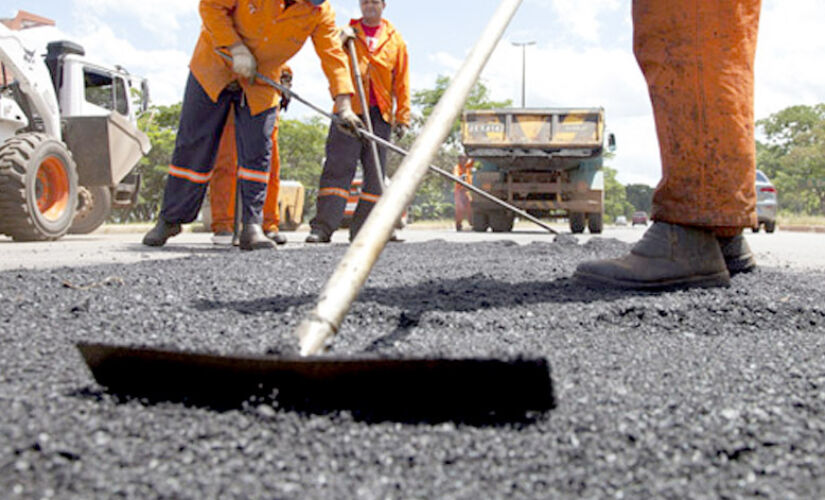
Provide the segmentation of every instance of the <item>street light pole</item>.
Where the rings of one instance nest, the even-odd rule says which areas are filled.
[[[522,47],[522,107],[525,107],[526,68],[526,46],[535,45],[536,41],[531,41],[527,42],[512,42],[513,46]]]

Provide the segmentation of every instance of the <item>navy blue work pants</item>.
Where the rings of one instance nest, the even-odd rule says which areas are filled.
[[[331,123],[326,144],[326,158],[321,177],[317,206],[317,214],[310,222],[312,231],[330,236],[340,225],[350,191],[350,187],[360,159],[364,175],[362,189],[350,227],[350,236],[355,236],[377,201],[382,190],[381,185],[383,174],[377,175],[370,143],[351,136],[339,130],[335,125]],[[391,126],[383,118],[378,107],[372,106],[370,113],[374,134],[389,141]],[[386,165],[386,147],[378,146],[381,165]]]
[[[272,108],[253,116],[245,102],[242,90],[224,89],[219,96],[217,102],[213,102],[190,72],[185,91],[175,147],[165,189],[160,218],[171,223],[186,223],[194,221],[201,207],[215,161],[221,135],[230,109],[234,108],[235,115],[238,164],[242,204],[242,223],[261,224],[272,153],[272,134],[277,118],[277,108]]]

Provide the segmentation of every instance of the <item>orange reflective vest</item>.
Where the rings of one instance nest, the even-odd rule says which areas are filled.
[[[329,2],[315,8],[308,0],[299,0],[286,10],[282,1],[274,0],[200,0],[200,10],[203,26],[190,63],[191,72],[214,102],[230,81],[238,80],[243,88],[248,104],[253,115],[278,105],[280,96],[277,90],[262,82],[250,83],[232,72],[231,65],[214,52],[216,48],[226,48],[238,42],[243,42],[256,58],[259,73],[278,82],[284,64],[300,50],[307,38],[311,38],[321,61],[322,68],[329,82],[331,96],[354,93],[347,58],[340,45],[334,11]]]
[[[371,88],[375,96],[383,118],[388,123],[410,125],[410,90],[407,46],[400,34],[388,20],[382,18],[382,27],[377,31],[378,40],[373,50],[369,50],[365,34],[361,26],[361,19],[352,19],[349,23],[356,33],[355,49],[364,85],[365,94],[369,100]],[[355,113],[362,114],[360,99],[353,99],[352,106]],[[393,105],[395,105],[394,121],[393,119]],[[353,75],[353,85],[356,85]]]
[[[474,159],[470,159],[465,163],[463,164],[460,162],[455,165],[453,172],[454,175],[469,184],[472,184],[472,169],[475,163]],[[464,191],[468,191],[464,187],[457,183],[454,183],[454,192]]]

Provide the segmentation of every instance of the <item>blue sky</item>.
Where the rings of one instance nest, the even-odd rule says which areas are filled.
[[[527,48],[527,106],[604,106],[609,127],[617,135],[618,151],[611,163],[623,183],[641,182],[653,185],[659,180],[660,165],[651,109],[643,80],[632,55],[631,0],[525,0],[481,76],[496,100],[511,99],[517,106],[521,99],[521,49],[512,46],[512,41],[536,41],[537,45]],[[50,39],[67,38],[83,44],[89,56],[110,64],[118,64],[149,79],[154,103],[169,104],[181,100],[189,58],[200,28],[196,0],[10,0],[0,6],[0,17],[13,17],[20,8],[56,20],[56,29],[28,30],[31,44],[41,44]],[[759,119],[790,105],[825,103],[825,37],[821,36],[821,23],[825,18],[825,3],[820,0],[763,0],[757,59],[756,114]],[[396,25],[410,47],[412,89],[431,88],[438,75],[453,75],[499,4],[499,0],[449,1],[417,0],[387,0],[386,17]],[[304,97],[320,104],[331,102],[316,56],[308,43],[291,64],[295,72],[295,89]],[[330,0],[338,15],[339,25],[359,16],[357,0]],[[311,115],[307,107],[292,106],[286,118],[299,118]]]

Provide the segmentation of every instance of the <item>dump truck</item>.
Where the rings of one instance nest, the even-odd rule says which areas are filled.
[[[488,110],[467,110],[462,113],[461,136],[465,153],[477,161],[478,165],[473,177],[473,185],[537,217],[550,218],[568,218],[572,233],[582,233],[586,226],[593,235],[603,230],[604,184],[602,165],[604,152],[615,148],[615,140],[612,134],[605,134],[604,108],[503,108]],[[510,232],[514,226],[514,214],[476,195],[471,201],[473,231],[484,232],[489,228],[495,232]]]
[[[129,207],[137,200],[140,179],[133,169],[151,147],[148,137],[136,127],[136,113],[148,107],[148,85],[146,80],[130,74],[120,66],[111,67],[86,58],[83,47],[70,41],[58,40],[48,43],[45,58],[28,46],[18,32],[0,24],[0,198],[0,232],[18,241],[56,240],[67,233],[88,233],[101,225],[113,207]],[[133,100],[132,89],[138,90],[142,97],[139,103]]]

